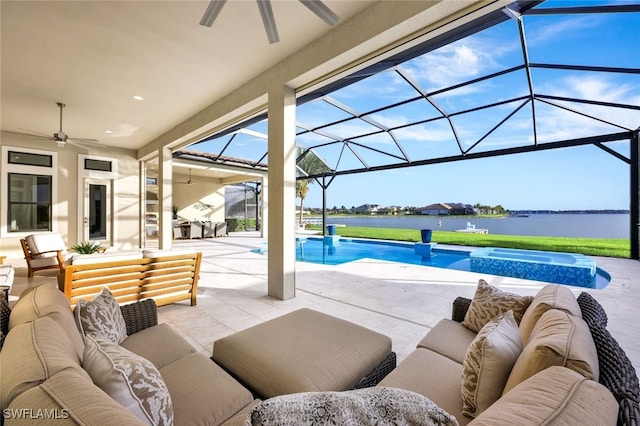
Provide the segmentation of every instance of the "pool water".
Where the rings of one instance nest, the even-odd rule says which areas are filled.
[[[466,271],[471,271],[470,251],[445,249],[434,247],[431,251],[431,256],[417,255],[413,244],[382,241],[362,240],[346,238],[335,236],[334,238],[328,237],[300,237],[296,239],[296,260],[306,262],[336,265],[367,258],[411,264]],[[600,268],[597,269],[595,288],[600,289],[605,287],[611,279],[608,273]],[[266,249],[256,249],[255,252],[264,252]],[[527,279],[529,277],[519,277]]]

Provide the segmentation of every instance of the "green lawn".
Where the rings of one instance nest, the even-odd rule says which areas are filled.
[[[470,234],[442,231],[433,231],[432,242],[456,245],[463,245],[479,247],[498,247],[550,251],[566,252],[597,256],[630,258],[630,241],[626,239],[574,238],[558,237],[522,236],[481,234]],[[387,228],[345,227],[337,227],[337,234],[347,237],[353,237],[400,241],[410,241],[417,242],[421,240],[420,231],[416,230]],[[307,226],[307,229],[321,230],[321,226]]]

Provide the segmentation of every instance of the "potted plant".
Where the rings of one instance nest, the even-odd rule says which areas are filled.
[[[178,218],[178,216],[179,206],[175,205],[172,206],[173,220],[177,220]]]
[[[92,254],[100,251],[101,247],[99,241],[84,241],[79,243],[72,246],[71,249],[73,251],[80,254]]]

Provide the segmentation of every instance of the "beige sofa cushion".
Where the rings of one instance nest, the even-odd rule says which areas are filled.
[[[471,330],[477,332],[487,323],[498,316],[512,309],[516,322],[519,324],[525,312],[534,298],[530,296],[523,296],[511,293],[505,292],[495,287],[490,285],[485,281],[480,278],[476,291],[462,324]]]
[[[250,392],[242,386],[221,368],[204,355],[196,352],[180,359],[160,369],[162,375],[172,397],[174,412],[174,425],[205,425],[219,424],[229,419],[248,406],[253,404],[254,399]]]
[[[467,416],[475,417],[500,398],[512,368],[522,350],[522,345],[519,330],[511,310],[491,321],[484,326],[470,345],[463,363],[462,384],[463,412]]]
[[[142,421],[150,425],[168,425],[173,423],[173,407],[170,394],[158,369],[149,361],[123,348],[115,343],[107,341],[98,341],[88,334],[85,339],[84,366],[94,383],[120,404],[131,412]]]
[[[417,347],[429,349],[462,364],[471,343],[476,337],[477,333],[464,326],[459,322],[445,318],[443,318],[432,328],[418,344]]]
[[[40,385],[30,389],[16,397],[8,407],[9,412],[24,412],[29,409],[35,415],[42,409],[59,417],[48,422],[42,418],[34,419],[28,417],[20,420],[12,418],[7,424],[31,426],[36,424],[41,425],[63,426],[70,425],[130,426],[145,425],[143,423],[92,383],[90,378],[81,374],[77,370],[65,369],[56,374]]]
[[[460,379],[462,372],[462,365],[429,349],[419,348],[412,352],[392,371],[377,385],[380,386],[401,388],[418,393],[428,398],[451,415],[455,416],[460,425],[466,425],[472,418],[463,415],[462,410],[463,405],[461,393]]]
[[[522,336],[523,344],[526,344],[535,325],[542,315],[547,311],[551,309],[557,309],[562,310],[582,319],[581,311],[576,298],[568,287],[556,284],[548,284],[539,291],[534,298],[531,304],[525,313],[520,324],[520,331]]]
[[[13,308],[9,322],[9,329],[23,323],[47,316],[51,318],[61,326],[73,344],[81,360],[84,347],[83,339],[77,327],[68,301],[62,292],[53,284],[48,283],[27,289],[21,294],[20,298]]]
[[[128,336],[121,344],[124,348],[149,360],[159,369],[195,352],[197,350],[167,324],[162,323],[155,326],[147,328],[141,331]]]
[[[116,262],[120,261],[142,259],[143,257],[142,251],[121,251],[87,254],[72,254],[68,262],[73,265],[82,265],[99,263],[110,262]]]
[[[618,405],[612,394],[602,385],[594,381],[587,379],[579,373],[563,367],[554,366],[544,370],[518,385],[510,392],[501,398],[474,420],[471,424],[475,426],[510,426],[514,425],[529,426],[548,424],[572,426],[576,425],[587,426],[616,425],[618,410]]]
[[[60,371],[66,369],[74,369],[90,383],[90,377],[82,370],[80,358],[73,345],[60,325],[47,316],[36,320],[15,326],[8,335],[2,350],[2,361],[0,365],[0,375],[2,382],[0,397],[1,406],[4,407],[19,394],[43,382]]]
[[[145,249],[143,252],[143,258],[156,258],[161,257],[174,256],[193,255],[197,253],[197,251],[193,249],[174,249],[170,250],[158,249]]]
[[[575,317],[563,311],[553,309],[544,313],[535,325],[529,340],[515,364],[504,389],[503,395],[507,393],[518,384],[524,381],[538,372],[552,366],[560,366],[567,367],[590,379],[598,381],[599,375],[599,367],[596,347],[587,324],[581,318]]]
[[[74,316],[78,327],[83,336],[90,335],[100,340],[106,340],[118,344],[125,340],[127,336],[126,324],[118,303],[115,299],[108,287],[104,286],[99,294],[98,294],[89,301],[79,299],[74,311]]]

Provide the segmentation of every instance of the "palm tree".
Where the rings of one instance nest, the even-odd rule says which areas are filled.
[[[299,219],[299,223],[301,227],[303,225],[303,221],[304,199],[305,199],[309,189],[309,180],[296,180],[296,197],[299,197],[301,200],[300,204]]]
[[[301,148],[296,148],[297,163],[297,167],[308,174],[315,174],[330,171],[330,168],[316,155],[310,150],[305,151]],[[304,201],[307,195],[309,188],[309,184],[314,182],[312,179],[296,180],[296,196],[301,199],[300,205],[299,220],[300,226],[302,226],[303,222]]]

